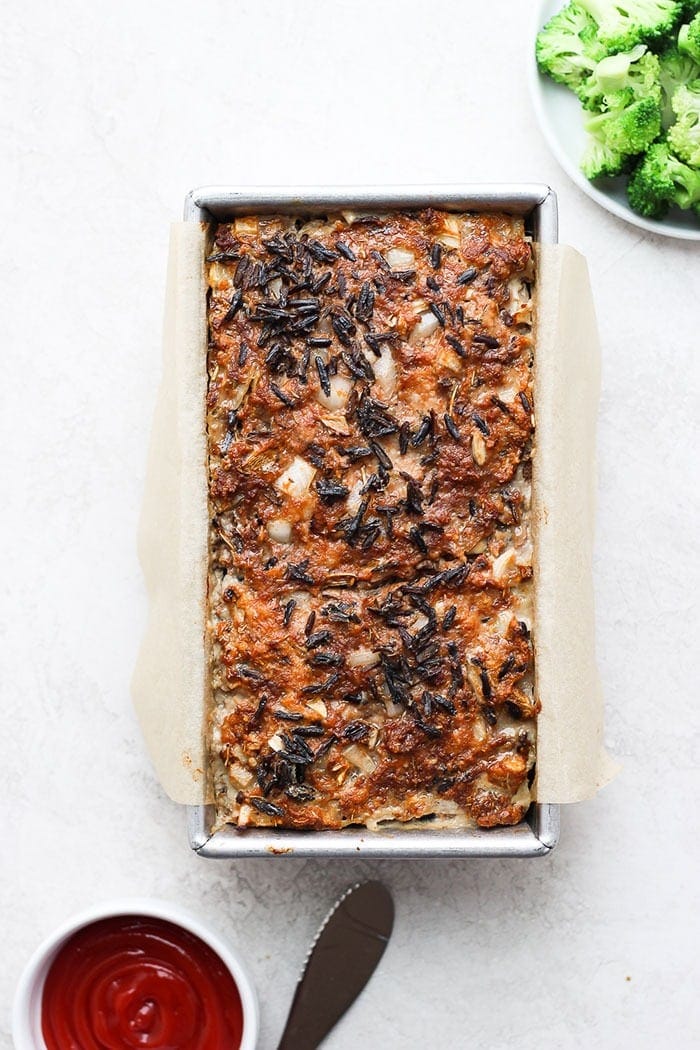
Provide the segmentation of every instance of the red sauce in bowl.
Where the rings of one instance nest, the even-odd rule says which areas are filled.
[[[136,1047],[151,1050],[239,1050],[242,1034],[243,1020],[241,999],[233,977],[218,955],[197,936],[165,920],[141,916],[121,916],[91,923],[69,938],[58,952],[47,974],[42,995],[42,1032],[48,1050],[131,1050]]]

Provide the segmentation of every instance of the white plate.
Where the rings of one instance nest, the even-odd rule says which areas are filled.
[[[549,146],[562,167],[572,180],[590,197],[609,212],[638,227],[657,234],[689,240],[700,241],[700,221],[691,212],[673,208],[663,222],[647,219],[632,211],[627,202],[625,177],[598,180],[595,186],[579,170],[579,161],[583,152],[586,135],[583,126],[583,109],[577,97],[567,88],[539,72],[535,58],[535,38],[541,27],[564,6],[563,0],[543,0],[537,7],[537,13],[530,44],[529,75],[530,89],[538,121]]]

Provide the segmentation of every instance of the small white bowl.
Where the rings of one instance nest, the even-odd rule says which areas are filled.
[[[529,39],[530,54],[528,60],[530,91],[538,123],[553,154],[568,176],[591,198],[606,210],[629,223],[649,232],[665,236],[692,241],[700,241],[700,223],[691,212],[673,208],[664,220],[648,219],[634,212],[627,202],[625,177],[602,179],[593,185],[581,172],[579,164],[586,140],[583,110],[580,102],[573,92],[539,72],[535,57],[535,40],[540,29],[554,14],[565,6],[567,0],[541,0],[535,5],[532,29]]]
[[[52,962],[65,941],[80,929],[97,921],[122,915],[137,915],[165,920],[179,926],[197,936],[216,953],[231,973],[240,994],[243,1016],[243,1031],[240,1050],[255,1050],[259,1033],[259,1011],[256,993],[249,977],[240,960],[216,933],[191,914],[174,904],[154,899],[126,898],[93,906],[66,921],[38,947],[26,965],[16,989],[13,1006],[12,1027],[15,1050],[47,1050],[41,1031],[41,1007],[44,982]]]

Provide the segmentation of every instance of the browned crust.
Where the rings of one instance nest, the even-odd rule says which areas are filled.
[[[371,218],[332,217],[303,226],[283,217],[239,220],[216,228],[210,261],[208,422],[211,514],[209,621],[214,697],[211,742],[219,820],[315,829],[460,811],[482,826],[516,823],[529,805],[537,705],[532,696],[532,646],[524,616],[529,610],[529,457],[532,429],[530,306],[513,302],[512,284],[532,279],[531,250],[520,221],[504,215],[452,216],[433,210]],[[291,493],[276,483],[297,457],[315,471],[309,490]],[[348,392],[346,403],[333,411],[318,400],[321,387],[336,383],[334,370]],[[415,259],[401,270],[385,262],[398,247]],[[421,339],[415,326],[420,315],[437,320],[436,330]],[[292,526],[289,543],[269,538],[280,520]],[[390,350],[396,381],[385,375],[386,347]],[[370,653],[371,665],[357,666],[358,653]]]

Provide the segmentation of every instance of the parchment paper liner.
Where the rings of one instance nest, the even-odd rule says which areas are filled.
[[[536,439],[533,457],[533,534],[535,549],[535,642],[536,688],[543,706],[538,721],[536,799],[544,803],[569,803],[590,797],[614,776],[617,768],[602,746],[603,702],[595,661],[592,562],[595,495],[595,429],[600,380],[599,346],[587,268],[584,258],[569,247],[558,245],[537,248],[535,368]],[[205,230],[196,223],[179,223],[172,226],[166,299],[162,376],[152,432],[138,548],[150,599],[150,615],[132,683],[134,702],[152,761],[165,791],[176,802],[195,805],[208,801],[206,775],[207,657],[205,647],[205,610],[208,526],[205,412],[207,337],[206,329]]]

